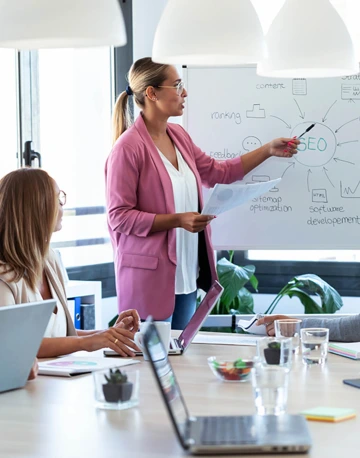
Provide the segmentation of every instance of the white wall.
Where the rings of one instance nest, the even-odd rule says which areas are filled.
[[[155,32],[163,11],[168,0],[133,0],[133,61],[145,57],[150,57],[152,54],[152,49]],[[168,121],[172,123],[182,124],[182,117],[171,118]],[[182,76],[182,70],[181,66],[176,66],[180,79]],[[135,106],[135,115],[138,115],[139,109]]]
[[[133,51],[134,61],[142,57],[151,56],[153,40],[156,28],[164,8],[168,0],[133,0]]]

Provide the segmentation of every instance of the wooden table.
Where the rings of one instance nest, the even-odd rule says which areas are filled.
[[[95,409],[94,404],[92,375],[85,375],[69,379],[41,376],[22,389],[0,395],[0,457],[66,458],[70,457],[103,458],[164,458],[184,456],[184,452],[178,443],[150,368],[148,362],[126,367],[127,371],[140,370],[140,406],[124,411],[110,411]],[[355,419],[336,424],[319,422],[308,422],[314,444],[308,456],[319,458],[355,457],[359,455],[360,443],[360,391],[343,384],[342,379],[359,377],[360,363],[330,354],[326,367],[305,367],[297,354],[290,377],[288,413],[297,413],[304,409],[318,406],[339,407],[355,407],[359,416]],[[218,381],[207,366],[207,357],[213,355],[226,359],[246,358],[254,355],[255,347],[223,346],[193,344],[185,355],[170,357],[191,415],[223,415],[254,414],[254,405],[250,383],[229,384]]]

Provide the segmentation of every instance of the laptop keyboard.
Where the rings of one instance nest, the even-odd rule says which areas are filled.
[[[237,444],[253,444],[257,443],[257,439],[254,435],[254,425],[251,417],[233,417],[209,417],[203,418],[203,426],[201,434],[201,443],[204,445]]]

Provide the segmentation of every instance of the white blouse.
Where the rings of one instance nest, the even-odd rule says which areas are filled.
[[[177,260],[175,284],[175,294],[189,294],[197,289],[196,281],[199,273],[198,256],[198,234],[190,232],[182,228],[176,228],[176,252]],[[192,212],[198,212],[198,196],[196,180],[193,173],[175,145],[179,170],[177,170],[165,156],[158,150],[161,158],[171,179],[173,189],[175,208],[175,213]]]

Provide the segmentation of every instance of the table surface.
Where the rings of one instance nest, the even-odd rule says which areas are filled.
[[[148,362],[138,358],[142,363],[126,367],[127,371],[140,370],[140,403],[138,407],[122,411],[101,410],[94,407],[93,380],[91,374],[69,378],[40,376],[34,381],[28,382],[25,388],[0,395],[0,457],[32,457],[36,458],[95,457],[158,458],[180,457],[186,455],[177,440]],[[313,446],[308,456],[312,458],[338,458],[345,455],[351,457],[358,456],[360,445],[360,391],[342,383],[342,379],[359,377],[360,362],[329,354],[327,365],[307,367],[301,362],[301,355],[296,355],[290,376],[288,413],[296,414],[302,410],[318,406],[355,408],[359,417],[339,423],[308,422],[313,441]],[[217,380],[207,365],[207,357],[212,355],[229,360],[252,357],[256,347],[192,344],[184,356],[171,356],[171,362],[179,382],[190,413],[194,415],[237,415],[254,413],[254,403],[250,383],[225,383]]]

